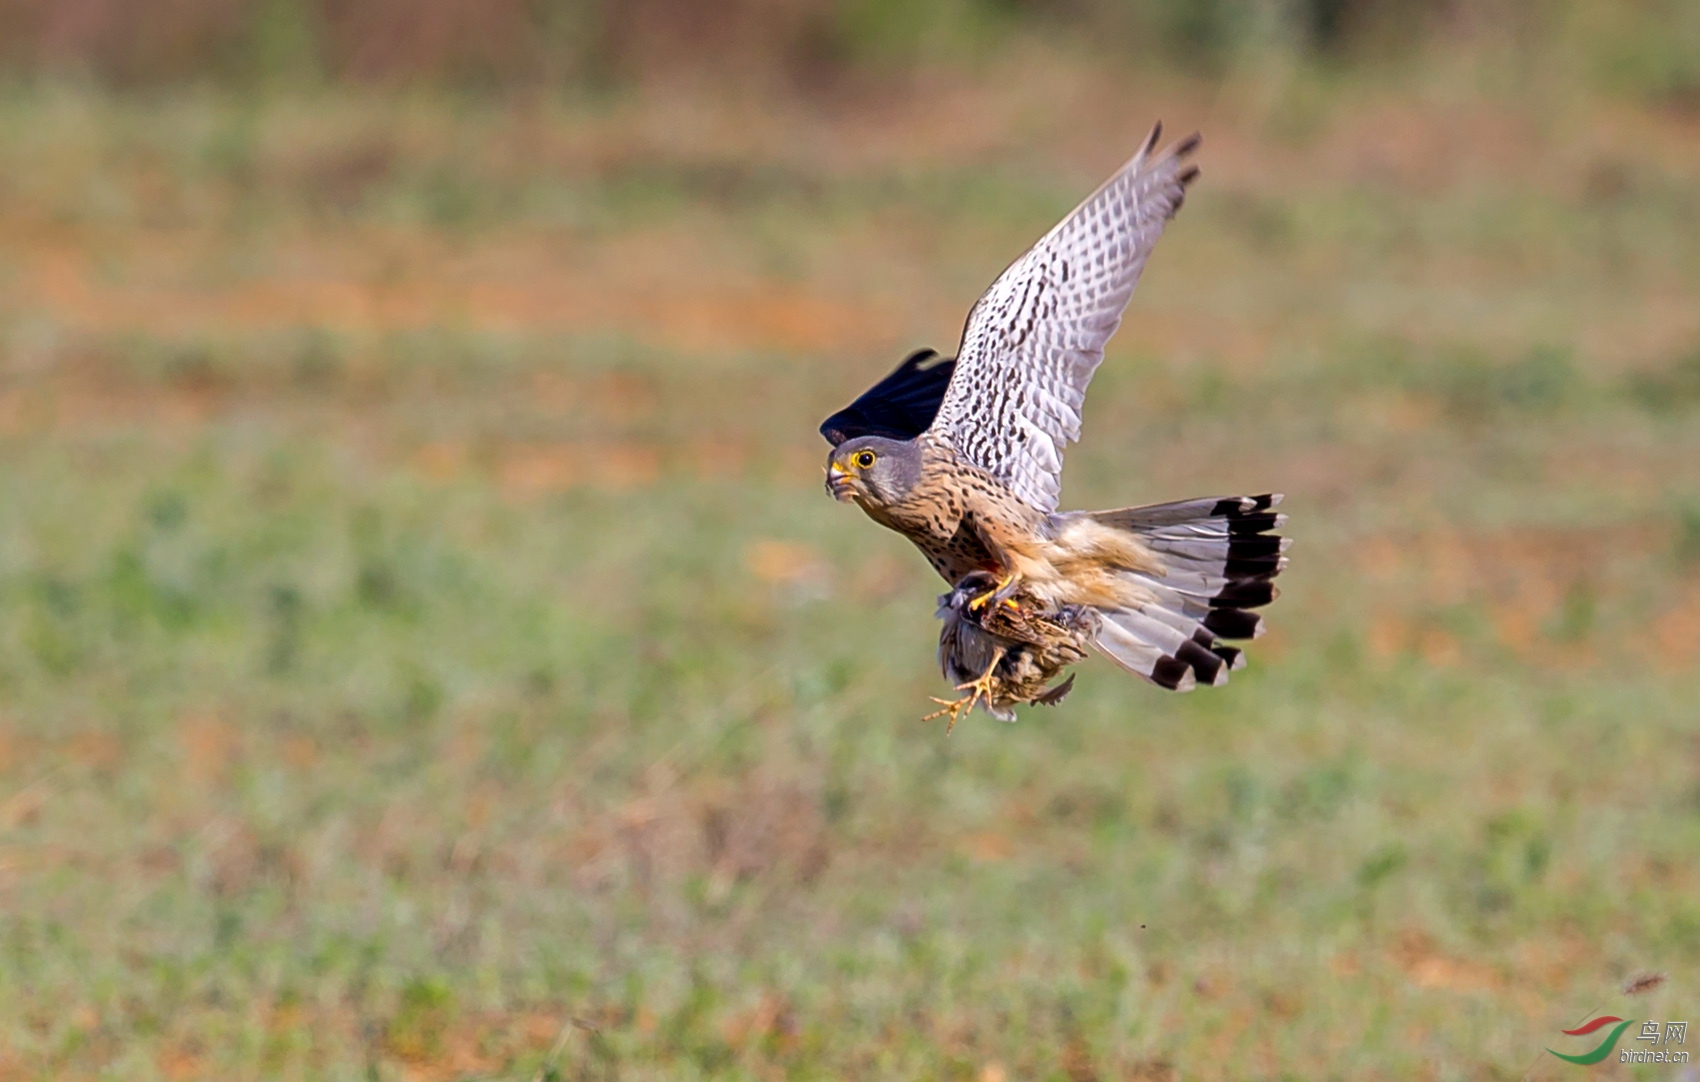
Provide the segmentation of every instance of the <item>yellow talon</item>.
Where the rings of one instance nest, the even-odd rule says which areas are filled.
[[[923,717],[921,721],[929,721],[948,714],[950,719],[947,726],[948,737],[961,716],[970,712],[983,697],[989,704],[993,698],[994,673],[1005,656],[1005,650],[1000,647],[984,673],[978,679],[957,686],[956,690],[969,692],[955,700],[947,700],[929,696],[932,701],[941,705],[941,709]]]
[[[950,719],[947,725],[947,736],[950,735],[961,715],[971,710],[974,703],[975,696],[967,696],[954,700],[947,700],[934,697],[929,697],[933,702],[941,704],[942,708],[922,717],[922,722],[929,721],[948,714]]]
[[[982,608],[989,602],[992,597],[1005,590],[1017,579],[1017,572],[1010,571],[991,589],[972,599],[968,603],[968,608],[972,611]],[[1005,599],[1007,604],[1009,599]]]

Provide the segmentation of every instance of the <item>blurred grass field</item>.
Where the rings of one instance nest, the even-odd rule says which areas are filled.
[[[1692,112],[1446,59],[1388,72],[1295,67],[1209,82],[1010,46],[1022,77],[958,70],[836,107],[659,88],[586,98],[347,88],[236,94],[189,86],[123,94],[45,80],[0,95],[0,1078],[693,1079],[1561,1079],[1584,1073],[1541,1052],[1590,1010],[1678,1021],[1700,1012],[1700,168],[1700,123]],[[1071,507],[1282,489],[1297,542],[1272,625],[1230,687],[1172,698],[1094,661],[1062,708],[944,730],[917,720],[938,692],[930,571],[908,545],[822,493],[817,422],[918,345],[951,349],[968,306],[999,269],[1126,156],[1159,115],[1175,135],[1202,128],[1204,177],[1162,244],[1094,386],[1063,494]],[[1671,976],[1650,999],[1627,1002],[1614,989],[1644,968]],[[1607,1062],[1591,1078],[1697,1077]]]

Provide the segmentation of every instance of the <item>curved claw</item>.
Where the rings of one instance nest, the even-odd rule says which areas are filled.
[[[1021,581],[1019,574],[1013,570],[1006,573],[992,589],[973,598],[968,603],[968,607],[972,612],[994,602],[1005,603],[1009,601]]]
[[[941,704],[942,709],[923,716],[922,721],[930,721],[948,714],[947,737],[951,734],[955,725],[963,714],[971,711],[977,698],[978,693],[953,700],[942,699],[935,697],[929,697],[933,702]]]
[[[950,735],[961,716],[968,713],[983,699],[989,705],[993,700],[994,675],[998,665],[1003,659],[1005,651],[1000,647],[985,672],[975,680],[957,686],[956,690],[969,693],[952,701],[929,696],[933,702],[941,704],[941,709],[923,717],[921,721],[929,721],[948,714],[950,718],[946,736]]]

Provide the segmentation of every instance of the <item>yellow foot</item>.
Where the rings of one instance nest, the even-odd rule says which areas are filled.
[[[976,696],[966,696],[953,700],[947,700],[936,697],[930,697],[931,701],[941,704],[941,709],[924,716],[921,721],[930,721],[948,714],[947,737],[951,734],[955,725],[963,714],[970,712],[975,704]]]
[[[1003,594],[1015,584],[1016,572],[1010,572],[998,580],[998,584],[977,597],[972,597],[967,604],[968,609],[983,609],[993,598]],[[1007,596],[1004,601],[1009,601]]]
[[[983,699],[990,704],[993,698],[994,674],[1004,655],[1004,650],[1000,648],[992,662],[980,677],[967,683],[957,686],[956,690],[969,693],[954,700],[946,700],[931,696],[932,701],[941,705],[941,709],[925,716],[920,720],[927,721],[948,715],[947,736],[951,734],[955,725],[962,716],[971,712],[975,705]]]

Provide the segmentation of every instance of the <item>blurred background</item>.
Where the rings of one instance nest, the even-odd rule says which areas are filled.
[[[0,0],[0,1078],[805,1079],[1557,1078],[1578,1070],[1543,1053],[1591,1011],[1665,1021],[1700,1015],[1700,676],[1700,5],[1687,0],[752,0],[707,6],[676,0]],[[1001,268],[1127,157],[1158,117],[1173,137],[1201,129],[1203,177],[1159,248],[1095,385],[1066,475],[1065,506],[1098,507],[1212,494],[1285,490],[1296,544],[1272,625],[1230,687],[1173,698],[1093,661],[1062,708],[944,730],[918,720],[938,693],[931,573],[908,545],[822,493],[817,423],[919,345],[952,350],[968,307]],[[1671,980],[1631,1003],[1616,988],[1644,968]],[[1696,1078],[1611,1062],[1598,1076]]]

